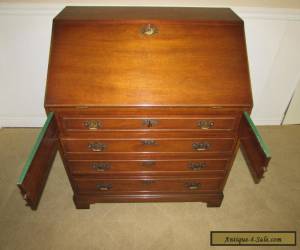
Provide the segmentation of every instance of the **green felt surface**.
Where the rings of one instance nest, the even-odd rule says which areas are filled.
[[[48,115],[44,125],[39,133],[34,145],[28,158],[19,177],[17,184],[19,185],[22,184],[33,160],[36,154],[44,136],[48,128],[50,123],[54,116],[54,113],[52,112],[51,111]]]
[[[245,112],[243,113],[246,119],[257,139],[261,148],[265,154],[267,158],[271,158],[271,154],[269,148],[265,142],[264,141],[256,127],[249,115],[248,112]]]

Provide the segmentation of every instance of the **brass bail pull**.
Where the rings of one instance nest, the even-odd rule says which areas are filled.
[[[142,144],[146,146],[151,146],[158,145],[157,141],[153,140],[144,140],[143,139]]]
[[[199,128],[204,129],[209,129],[214,127],[214,123],[213,121],[205,120],[199,120],[197,124]]]
[[[100,121],[94,120],[89,120],[87,121],[86,121],[83,123],[84,127],[90,130],[96,130],[100,128],[101,126],[101,125]]]
[[[209,149],[210,148],[210,144],[206,142],[201,142],[197,143],[194,143],[192,144],[192,148],[197,151],[205,151]]]
[[[88,149],[89,149],[94,152],[100,152],[104,151],[107,147],[107,145],[100,142],[93,142],[88,144]]]

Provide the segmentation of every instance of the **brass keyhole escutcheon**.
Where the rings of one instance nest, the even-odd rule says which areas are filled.
[[[192,170],[197,171],[202,169],[206,167],[207,166],[206,163],[202,162],[193,162],[189,164],[189,166]]]
[[[153,119],[146,119],[144,120],[143,121],[143,125],[149,128],[151,128],[157,125],[158,123],[158,121]]]
[[[142,166],[148,167],[152,167],[155,166],[156,162],[155,161],[147,160],[142,162]]]
[[[143,180],[142,183],[146,185],[150,185],[155,183],[155,180]]]
[[[158,29],[155,25],[151,24],[147,24],[141,28],[141,33],[146,36],[151,36],[158,33]]]

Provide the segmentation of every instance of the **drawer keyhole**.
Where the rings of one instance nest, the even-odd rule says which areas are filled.
[[[156,162],[154,161],[146,160],[148,161],[143,161],[142,164],[142,166],[148,167],[152,167],[155,166]]]
[[[158,121],[156,120],[150,119],[146,119],[144,120],[143,121],[143,125],[149,128],[153,128],[152,127],[157,125],[158,123]]]
[[[146,185],[150,185],[155,183],[155,180],[143,180],[142,183]]]

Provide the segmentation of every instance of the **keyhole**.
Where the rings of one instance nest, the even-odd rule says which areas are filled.
[[[156,121],[158,120],[146,119],[144,120],[143,121],[143,125],[149,128],[153,127],[153,126],[157,125],[158,122]]]

